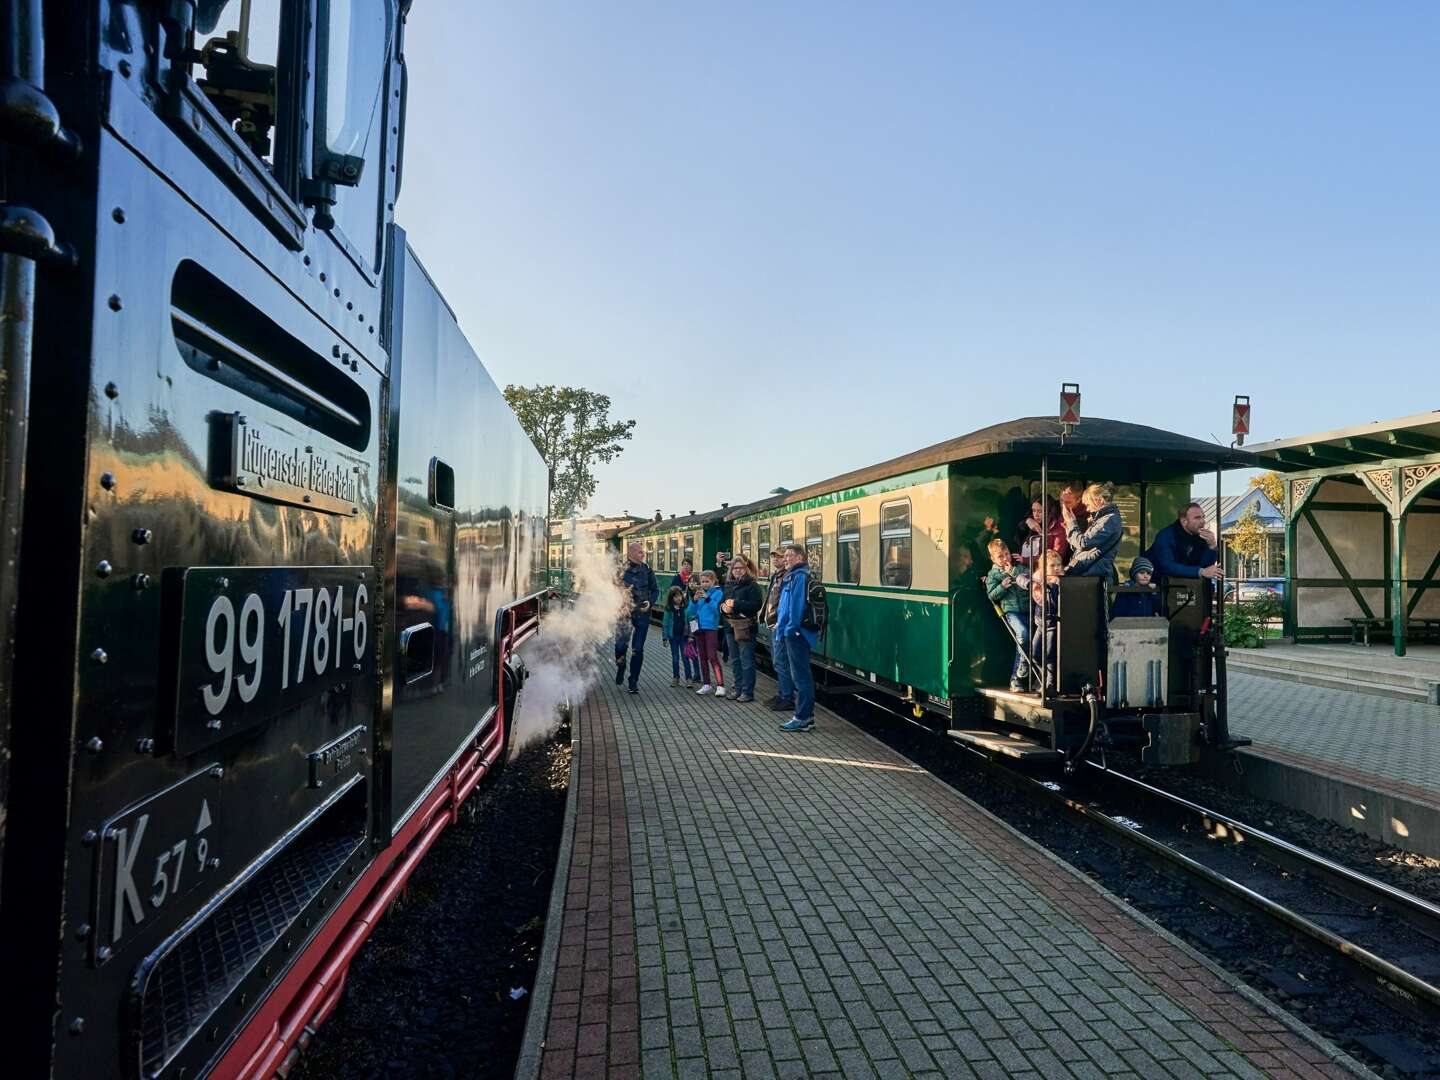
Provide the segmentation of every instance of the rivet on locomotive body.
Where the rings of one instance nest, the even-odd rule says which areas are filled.
[[[147,528],[137,528],[132,533],[132,541],[138,545],[145,545],[150,543],[153,538],[153,531]]]
[[[119,396],[119,389],[116,383],[112,381],[106,384],[104,391],[107,397],[113,400]]]
[[[146,737],[137,740],[136,747],[136,752],[142,754],[149,754],[153,753],[155,746],[155,739]]]
[[[223,778],[225,769],[219,765],[213,765],[209,771],[209,776],[214,779],[219,780]]]
[[[310,495],[308,494],[303,496],[303,502],[307,504],[311,503],[312,499]]]
[[[112,572],[113,568],[109,561],[102,559],[96,566],[95,572],[99,578],[108,578]]]
[[[117,482],[115,476],[109,472],[105,472],[101,474],[100,481],[101,486],[107,490],[114,490]]]
[[[97,648],[92,651],[90,658],[94,664],[103,665],[108,662],[108,653],[102,648]]]
[[[125,78],[129,78],[132,72],[132,66],[128,60],[122,59],[117,66],[119,73]]]
[[[214,580],[214,587],[219,590],[226,590],[229,586],[229,579],[221,575]]]
[[[151,575],[144,573],[138,573],[132,576],[131,581],[132,587],[138,591],[143,591],[149,588],[151,581]]]
[[[113,951],[111,947],[107,946],[101,946],[96,953],[96,959],[101,965],[106,963],[113,957]]]
[[[108,305],[112,311],[120,311],[123,305],[121,298],[118,294],[112,294],[108,300]]]
[[[218,857],[210,857],[207,861],[207,869],[216,869],[220,866],[220,861]]]
[[[340,344],[334,344],[332,347],[332,357],[339,358],[342,356],[342,350]]]
[[[76,1017],[71,1020],[68,1028],[69,1032],[72,1036],[78,1036],[83,1034],[85,1025],[84,1017]]]
[[[75,937],[77,941],[84,942],[90,937],[92,930],[90,924],[82,922],[75,928]]]
[[[104,749],[104,741],[97,736],[93,736],[85,744],[87,751],[93,755],[101,753]]]
[[[82,837],[82,844],[87,847],[92,846],[99,840],[99,834],[94,830],[87,830]]]

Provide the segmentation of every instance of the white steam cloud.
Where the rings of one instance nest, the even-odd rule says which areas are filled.
[[[571,598],[551,605],[542,622],[539,634],[522,648],[528,675],[520,699],[510,745],[516,750],[534,740],[549,735],[557,725],[562,707],[580,704],[601,676],[602,669],[596,665],[595,651],[604,643],[613,643],[619,623],[629,614],[630,598],[617,583],[621,564],[620,555],[577,531],[574,518],[565,525],[573,553],[570,588]]]

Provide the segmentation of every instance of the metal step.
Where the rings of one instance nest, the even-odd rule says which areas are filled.
[[[951,729],[948,734],[953,738],[987,752],[1029,762],[1049,762],[1062,760],[1063,754],[1016,734],[983,729]]]

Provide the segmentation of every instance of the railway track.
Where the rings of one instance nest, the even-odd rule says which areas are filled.
[[[1433,1076],[1435,1065],[1405,1064],[1418,1051],[1414,1032],[1440,1031],[1440,906],[1230,816],[1095,763],[1065,779],[1028,774],[973,747],[940,737],[885,702],[858,694],[850,700],[927,732],[932,756],[953,747],[967,751],[963,758],[1024,799],[1059,807],[1069,819],[1098,830],[1113,848],[1136,853],[1162,876],[1181,881],[1225,911],[1252,915],[1332,962],[1331,968],[1397,1014],[1391,1023],[1376,1015],[1378,1033],[1358,1039],[1375,1057],[1406,1075]],[[1299,971],[1269,973],[1266,980],[1286,998],[1312,999],[1333,991],[1319,978],[1311,985]],[[1354,1037],[1354,1031],[1330,1032],[1339,1041]],[[868,723],[860,716],[846,716],[868,729],[874,717]],[[1215,957],[1233,968],[1234,957]],[[841,715],[851,711],[841,702]]]

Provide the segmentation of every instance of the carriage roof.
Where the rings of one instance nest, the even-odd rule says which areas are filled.
[[[1250,453],[1146,425],[1097,417],[1084,419],[1063,439],[1059,421],[1053,417],[1025,417],[977,430],[896,458],[812,484],[727,513],[728,520],[846,488],[853,488],[900,474],[937,465],[963,462],[1009,468],[1037,467],[1041,457],[1048,457],[1058,466],[1083,458],[1082,471],[1094,478],[1107,478],[1107,473],[1124,480],[1167,480],[1214,469],[1259,468],[1262,463]]]

